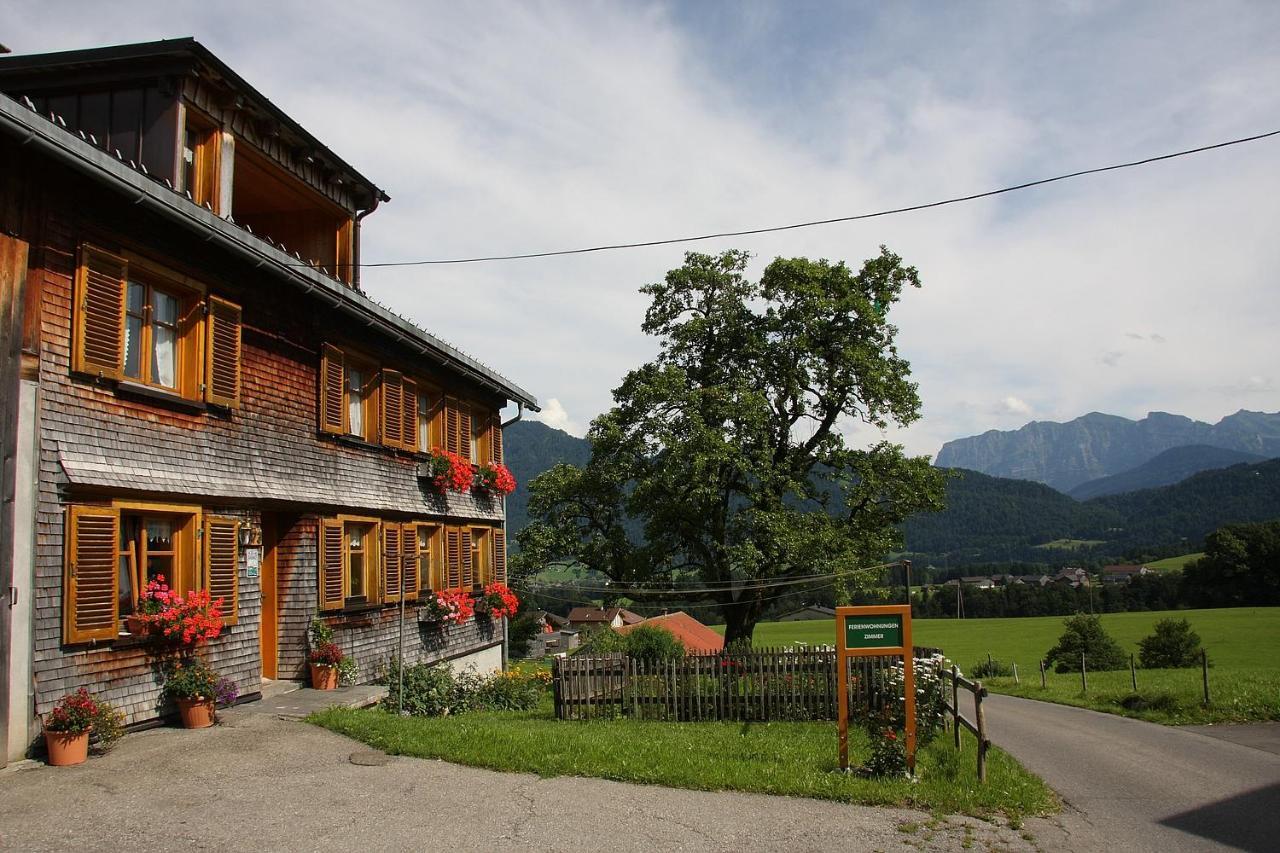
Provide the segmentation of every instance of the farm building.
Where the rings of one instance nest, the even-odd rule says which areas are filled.
[[[249,697],[268,679],[298,679],[305,669],[307,625],[319,614],[368,682],[398,646],[403,621],[407,659],[468,661],[483,669],[501,665],[503,628],[500,618],[420,628],[415,604],[434,590],[465,589],[506,578],[504,501],[492,488],[442,489],[433,473],[431,450],[448,449],[470,472],[502,464],[502,410],[508,403],[537,410],[534,396],[368,297],[359,286],[361,223],[390,198],[192,38],[50,54],[0,58],[0,309],[15,340],[3,363],[5,506],[0,575],[16,603],[0,619],[0,731],[11,759],[23,755],[38,731],[34,720],[61,696],[82,686],[114,704],[135,724],[168,714],[148,642],[128,628],[148,583],[162,576],[177,591],[207,590],[224,601],[225,629],[206,648],[209,662]]]

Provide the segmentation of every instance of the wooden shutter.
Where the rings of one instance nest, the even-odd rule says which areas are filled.
[[[501,421],[500,416],[496,416],[490,420],[490,445],[492,462],[499,465],[503,464],[503,439]]]
[[[471,458],[473,437],[472,432],[473,427],[471,409],[465,405],[460,405],[458,411],[459,448],[457,451],[462,458],[468,462]]]
[[[446,533],[446,588],[451,589],[456,589],[462,586],[462,560],[461,531],[456,528],[447,528]]]
[[[123,258],[86,244],[82,248],[75,289],[75,339],[71,366],[75,370],[113,379],[121,378],[124,358],[124,340],[125,293],[129,263]]]
[[[400,524],[384,523],[382,527],[382,535],[384,567],[382,596],[384,602],[395,602],[399,600],[403,584],[402,567],[403,559],[402,536],[402,528]]]
[[[404,384],[402,374],[395,370],[383,369],[381,373],[381,403],[382,443],[392,447],[402,447],[405,443],[403,425]]]
[[[226,625],[236,624],[238,614],[238,537],[239,521],[233,518],[217,517],[206,517],[204,528],[204,586],[214,600],[223,598],[223,620]]]
[[[417,598],[420,581],[417,546],[417,525],[407,524],[402,527],[401,539],[402,552],[403,594],[408,601]]]
[[[492,532],[493,550],[493,581],[506,585],[507,582],[506,538],[504,530],[496,529]]]
[[[321,610],[340,610],[344,604],[344,534],[342,522],[335,519],[322,519],[320,524],[318,550],[319,584],[319,606]]]
[[[237,409],[240,402],[241,346],[241,309],[238,305],[211,295],[208,300],[208,309],[206,325],[205,401],[211,404]]]
[[[346,433],[345,418],[345,382],[344,359],[342,350],[327,344],[322,347],[322,354],[319,389],[319,424],[321,432],[341,434]]]
[[[470,529],[463,528],[460,532],[461,570],[461,587],[469,591],[475,583],[473,554],[472,550],[473,538]]]
[[[460,453],[461,449],[460,413],[458,401],[452,398],[447,398],[444,404],[445,448],[447,452]]]
[[[403,449],[411,451],[419,450],[417,417],[418,411],[418,389],[416,383],[410,379],[404,378],[403,385],[401,416],[401,427],[403,438]]]
[[[97,507],[73,506],[67,509],[64,540],[65,570],[63,620],[64,643],[72,644],[114,639],[119,633],[118,594],[119,515],[114,509]]]

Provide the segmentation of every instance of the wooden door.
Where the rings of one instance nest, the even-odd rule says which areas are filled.
[[[278,604],[277,555],[279,535],[279,521],[273,513],[264,513],[262,517],[262,538],[263,552],[260,569],[261,609],[260,632],[260,657],[263,679],[277,679],[278,647]]]

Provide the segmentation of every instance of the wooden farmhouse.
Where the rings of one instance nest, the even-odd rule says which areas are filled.
[[[259,693],[264,679],[300,679],[305,671],[307,626],[318,614],[334,629],[337,643],[360,664],[359,681],[371,681],[403,642],[406,659],[495,668],[502,664],[502,619],[438,626],[418,622],[416,603],[425,593],[506,580],[503,498],[485,491],[437,491],[426,464],[434,447],[476,462],[502,462],[502,408],[538,409],[534,396],[370,298],[359,288],[360,235],[364,219],[390,198],[192,38],[0,59],[0,296],[5,510],[0,535],[0,736],[10,760],[21,756],[40,733],[38,717],[67,692],[84,686],[140,723],[169,715],[148,642],[126,626],[148,581],[162,574],[180,591],[207,589],[226,600],[226,629],[205,650],[208,661],[247,697]]]

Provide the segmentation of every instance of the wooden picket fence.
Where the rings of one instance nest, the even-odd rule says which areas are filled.
[[[690,654],[678,660],[658,662],[634,659],[622,654],[594,655],[582,654],[554,659],[551,682],[557,719],[591,719],[625,717],[674,721],[708,721],[833,720],[837,718],[837,659],[835,649],[755,648],[749,652]],[[854,658],[850,662],[851,711],[875,712],[884,707],[883,673],[902,660],[897,656]],[[936,650],[916,647],[915,657],[931,656]]]

